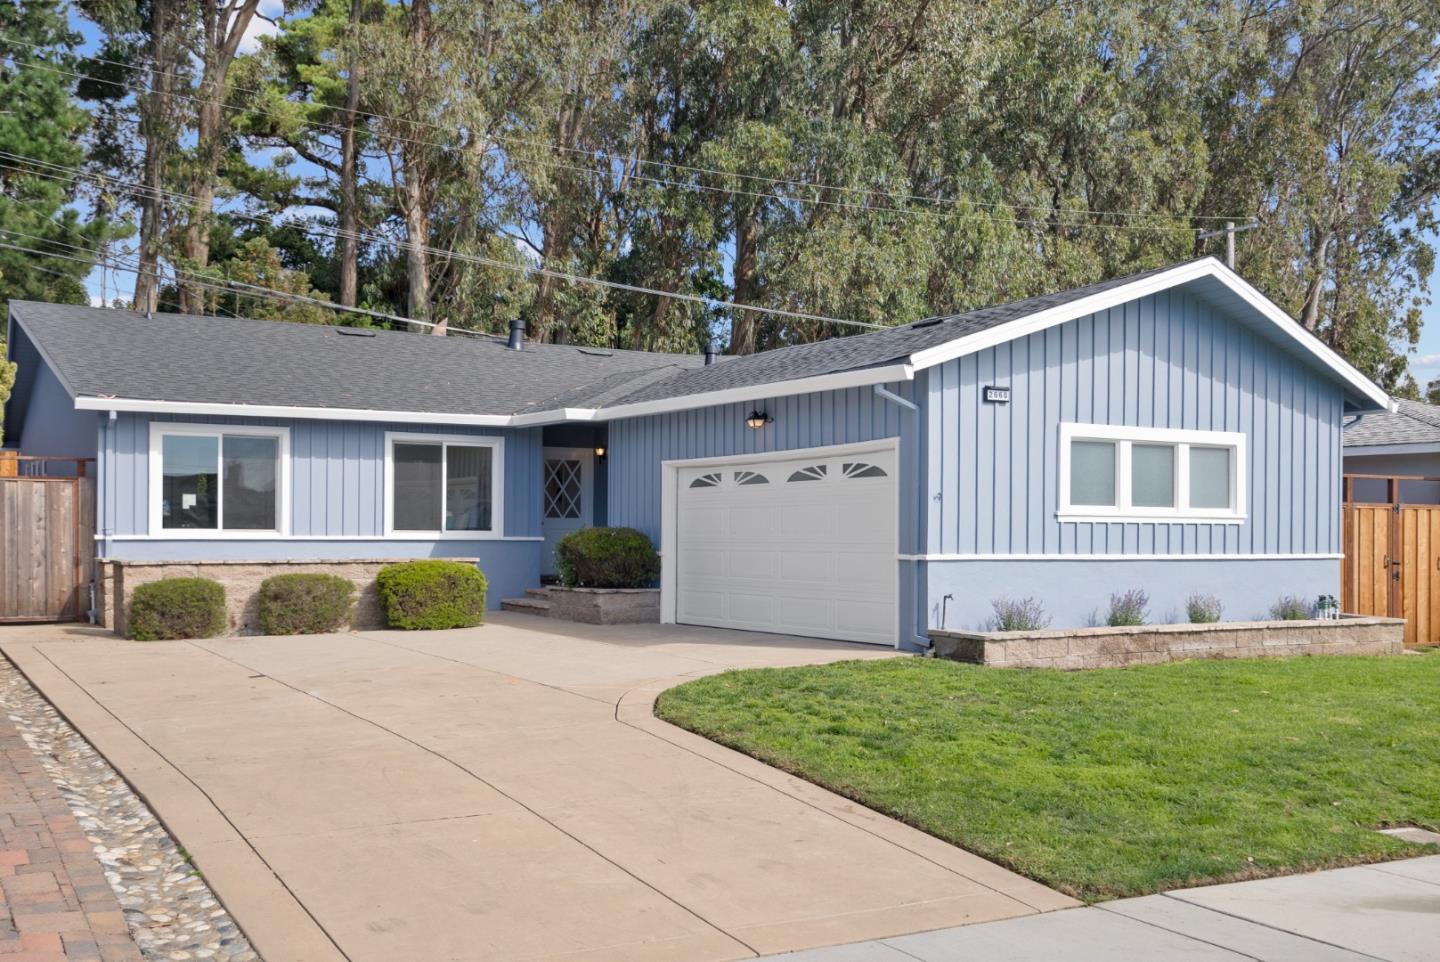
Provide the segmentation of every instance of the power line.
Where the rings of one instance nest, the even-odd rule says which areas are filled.
[[[634,162],[648,166],[785,187],[884,197],[888,200],[998,210],[1040,212],[1057,215],[1162,219],[1178,216],[1194,220],[1219,221],[1246,219],[1220,215],[1173,215],[1161,213],[1048,207],[1039,205],[1018,205],[949,197],[931,197],[901,192],[775,178],[635,157]],[[811,204],[874,213],[893,213],[911,216],[939,216],[935,211],[869,205],[792,196],[665,179],[631,173],[628,178],[665,186],[776,200],[785,203]],[[618,159],[604,152],[564,146],[512,135],[490,134],[490,139],[579,155],[613,165]],[[135,93],[152,92],[150,87],[91,76],[47,63],[30,62],[26,66],[100,83]],[[461,129],[434,122],[357,110],[357,116],[462,135]],[[1069,229],[1121,229],[1197,233],[1200,229],[1146,224],[1070,224],[1057,225]],[[275,117],[281,115],[256,107],[173,92],[169,96],[195,103]],[[563,164],[532,157],[527,161],[551,168],[606,175],[606,169]],[[456,145],[393,135],[387,138],[405,144],[451,149]],[[1025,226],[1056,227],[1050,220],[1012,219],[1012,223]],[[310,119],[309,126],[339,133],[346,129],[339,125]],[[43,46],[0,36],[0,41],[39,50]],[[230,90],[265,97],[263,90],[235,86]],[[133,68],[131,64],[90,56],[94,62]],[[151,69],[150,74],[188,80],[181,74]]]
[[[700,295],[675,292],[571,273],[526,263],[518,263],[424,245],[363,231],[349,231],[317,224],[306,224],[290,221],[290,225],[303,231],[337,239],[352,238],[394,246],[398,250],[420,250],[438,257],[552,278],[578,284],[588,284],[726,309],[748,311],[773,316],[879,330],[887,329],[886,325],[721,300]],[[54,164],[0,150],[0,157],[64,172],[70,176],[63,177],[0,162],[0,169],[7,169],[66,182],[88,179],[126,188],[133,192],[163,200],[167,197],[195,203],[199,200],[192,195],[162,189],[158,190],[67,165]],[[229,215],[266,226],[273,226],[275,221],[230,210]]]
[[[232,280],[221,282],[171,266],[175,275],[184,275],[192,285],[212,292],[234,294],[318,305],[331,310],[361,314],[406,324],[430,328],[442,328],[449,333],[491,338],[500,336],[483,332],[451,327],[361,308],[344,306],[320,299]],[[1,242],[0,247],[47,258],[56,258],[92,266],[104,266],[111,269],[163,280],[164,276],[158,271],[143,270],[136,265],[99,257],[82,257]],[[75,250],[85,251],[82,247],[7,229],[0,228],[0,233],[58,245]]]

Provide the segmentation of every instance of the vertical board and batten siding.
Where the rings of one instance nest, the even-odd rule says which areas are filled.
[[[1147,297],[954,360],[930,370],[926,389],[928,486],[927,552],[933,555],[1328,554],[1339,553],[1340,458],[1343,400],[1342,389],[1288,352],[1181,291]],[[1241,524],[1062,522],[1055,517],[1059,502],[1059,425],[1065,422],[1238,432],[1247,435],[1247,520]],[[985,403],[981,394],[985,385],[1009,386],[1009,404]]]
[[[160,419],[141,414],[122,413],[108,427],[101,421],[100,444],[105,497],[101,506],[101,532],[113,535],[148,535],[150,423],[201,423],[227,427],[278,426],[290,428],[292,513],[290,534],[295,537],[375,537],[384,536],[384,435],[388,432],[474,436],[504,436],[504,534],[509,537],[541,536],[540,429],[522,430],[266,418],[199,417]]]
[[[900,437],[900,518],[913,518],[919,482],[914,462],[915,414],[875,394],[872,388],[866,387],[732,404],[614,421],[609,425],[609,518],[612,525],[635,527],[660,544],[662,462],[788,451]],[[755,409],[768,413],[774,420],[762,429],[752,429],[745,424],[746,415]],[[889,385],[894,392],[913,401],[917,395],[912,384]],[[916,534],[901,528],[901,551],[911,550]]]

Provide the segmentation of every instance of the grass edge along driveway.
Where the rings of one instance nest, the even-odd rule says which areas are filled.
[[[1440,652],[1390,657],[1191,662],[1078,672],[987,668],[922,658],[734,671],[694,681],[662,693],[656,708],[659,717],[820,785],[1076,897],[1091,901],[1436,852],[1375,833],[1395,823],[1440,827]]]

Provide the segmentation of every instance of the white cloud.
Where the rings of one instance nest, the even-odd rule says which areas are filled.
[[[258,8],[259,14],[251,20],[238,48],[240,54],[251,54],[259,49],[261,37],[278,35],[280,31],[278,24],[274,22],[283,17],[285,10],[283,0],[261,0]]]
[[[1409,364],[1411,368],[1418,369],[1432,369],[1440,367],[1440,353],[1432,353],[1430,354],[1419,355],[1409,359]]]

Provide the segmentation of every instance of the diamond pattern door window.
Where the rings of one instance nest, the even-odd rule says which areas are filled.
[[[577,459],[545,459],[545,517],[552,519],[578,519],[582,517],[582,462]]]

